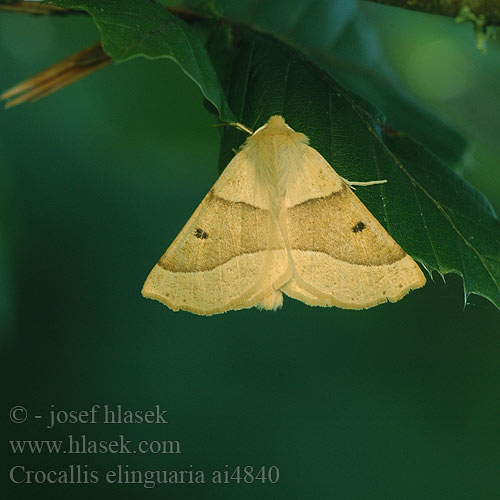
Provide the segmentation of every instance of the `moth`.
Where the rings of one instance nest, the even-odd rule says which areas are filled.
[[[393,239],[351,190],[353,184],[369,185],[374,182],[350,183],[339,176],[319,152],[309,146],[307,137],[288,126],[282,116],[276,115],[251,135],[231,161],[173,242],[151,271],[142,289],[143,296],[158,300],[176,312],[180,309],[203,315],[254,307],[273,311],[283,305],[283,294],[313,306],[333,306],[355,309],[367,308],[389,301],[398,301],[411,290],[424,286],[426,280],[418,265]]]

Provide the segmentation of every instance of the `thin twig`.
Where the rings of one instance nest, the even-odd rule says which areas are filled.
[[[70,9],[43,3],[40,1],[27,1],[21,0],[17,2],[6,4],[0,4],[0,10],[11,12],[21,13],[35,15],[54,15],[58,16],[77,15],[90,15],[86,11],[75,9]],[[187,22],[204,18],[207,17],[200,13],[191,9],[175,6],[165,7],[165,8]]]
[[[19,2],[7,4],[0,4],[0,10],[11,12],[35,15],[46,15],[65,16],[71,14],[83,14],[87,15],[87,13],[83,11],[71,9],[68,9],[56,6],[33,1],[19,1]]]

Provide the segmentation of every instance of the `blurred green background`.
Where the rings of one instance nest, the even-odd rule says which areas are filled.
[[[217,177],[218,134],[194,84],[171,62],[138,60],[112,66],[37,103],[0,111],[0,314],[5,439],[64,439],[69,434],[95,439],[180,440],[182,454],[113,455],[13,454],[7,442],[3,442],[5,498],[317,499],[498,499],[500,495],[500,314],[488,301],[473,296],[465,309],[461,280],[453,275],[430,283],[399,302],[364,311],[312,308],[288,298],[277,314],[249,310],[205,318],[170,310],[139,295],[145,277]],[[500,141],[500,45],[494,43],[485,57],[475,49],[470,25],[458,26],[451,20],[364,4],[364,10],[380,32],[388,58],[415,93],[461,131],[472,144],[461,173],[488,196],[498,211],[500,204]],[[49,19],[0,14],[0,86],[2,90],[97,40],[98,34],[90,18]],[[146,410],[158,405],[168,410],[168,425],[60,425],[51,430],[33,415],[47,416],[50,409],[85,410],[96,404]],[[120,463],[139,470],[201,469],[206,472],[207,485],[109,485],[102,475]],[[64,470],[71,464],[84,464],[102,474],[98,485],[14,485],[7,473],[16,464],[31,470]],[[278,484],[209,484],[212,469],[278,465],[281,475]],[[22,404],[30,415],[24,425],[9,422],[9,408]]]

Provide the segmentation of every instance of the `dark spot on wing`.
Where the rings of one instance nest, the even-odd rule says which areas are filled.
[[[195,236],[200,239],[207,239],[208,237],[208,233],[203,230],[199,228],[197,228],[194,233]]]
[[[356,233],[360,232],[364,230],[366,226],[361,220],[352,227],[352,231],[355,233]]]

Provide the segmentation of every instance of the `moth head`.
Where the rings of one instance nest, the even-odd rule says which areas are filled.
[[[256,138],[255,140],[266,137],[271,137],[280,136],[296,143],[304,143],[308,144],[309,140],[304,134],[296,132],[289,126],[281,115],[272,115],[269,119],[267,123],[256,130],[250,138],[250,143],[254,141],[252,138],[260,134],[260,137]]]
[[[272,115],[268,121],[267,126],[268,129],[282,129],[286,127],[290,128],[286,123],[284,118],[282,116],[278,115],[274,115],[273,117]]]

